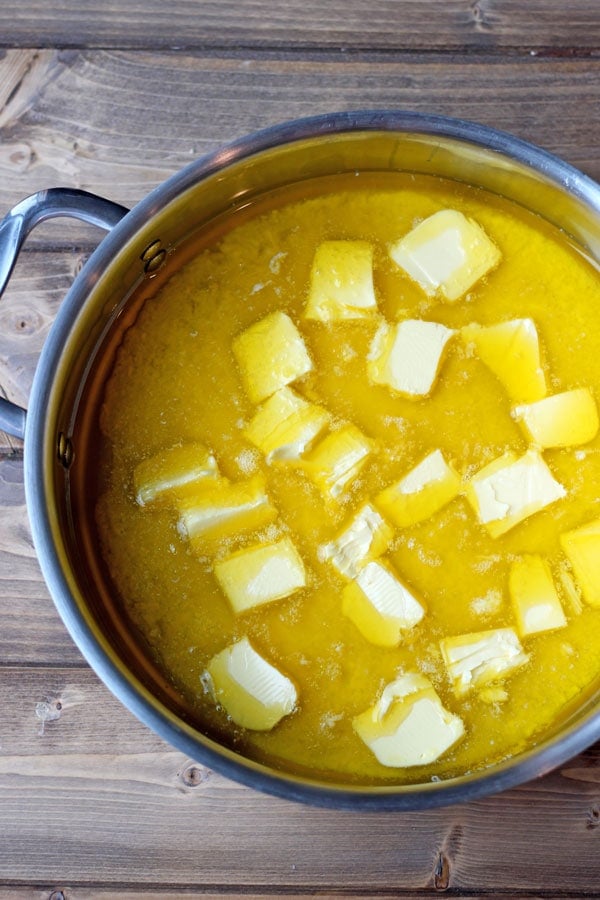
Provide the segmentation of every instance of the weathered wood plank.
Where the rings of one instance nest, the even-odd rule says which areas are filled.
[[[57,613],[43,581],[32,543],[25,505],[23,482],[23,462],[17,459],[0,460],[0,660],[3,665],[15,663],[74,665],[83,664],[82,658],[69,636]]]
[[[277,886],[263,886],[257,891],[252,885],[240,890],[231,890],[225,885],[220,891],[208,886],[181,886],[175,890],[169,887],[137,888],[127,884],[108,887],[96,884],[82,885],[69,880],[68,884],[57,884],[52,887],[23,887],[19,885],[0,886],[0,900],[85,900],[147,900],[158,896],[162,900],[179,900],[193,898],[205,900],[261,900],[281,897],[287,900],[306,900],[313,897],[323,900],[339,900],[344,897],[358,897],[362,900],[372,900],[387,896],[398,896],[406,900],[431,900],[432,892],[395,890],[391,892],[379,890],[375,892],[355,891],[349,889],[335,888],[329,890],[281,889]],[[478,900],[506,900],[506,894],[477,894]],[[511,895],[511,900],[524,900],[532,895]],[[536,897],[545,896],[536,891]]]
[[[0,303],[0,392],[14,402],[26,407],[33,377],[38,358],[59,306],[84,260],[87,252],[74,248],[70,251],[56,252],[28,252],[22,254]]]
[[[202,887],[217,894],[224,888],[269,886],[296,892],[348,890],[361,893],[448,890],[478,893],[543,891],[550,886],[581,896],[600,880],[598,841],[600,746],[555,773],[518,790],[462,806],[408,814],[370,814],[312,808],[266,796],[237,785],[200,766],[192,773],[192,762],[148,732],[112,698],[90,670],[0,669],[3,714],[0,729],[0,883],[77,884],[123,885],[131,889],[154,885]]]
[[[140,200],[154,186],[195,158],[253,130],[295,117],[365,107],[396,107],[468,118],[515,133],[558,154],[596,178],[600,178],[600,149],[593,110],[600,106],[600,59],[489,58],[480,54],[444,58],[416,55],[323,54],[298,56],[230,54],[200,55],[132,53],[99,51],[61,52],[49,51],[11,51],[0,62],[0,85],[6,85],[7,101],[0,110],[0,210],[6,210],[32,191],[63,184],[88,189],[130,206]],[[63,221],[45,224],[32,236],[32,242],[72,242],[72,230]],[[29,74],[20,77],[29,64]]]
[[[322,900],[339,900],[346,897],[373,900],[389,897],[399,897],[403,900],[431,900],[440,893],[434,888],[428,891],[405,890],[399,887],[374,891],[339,887],[310,889],[264,885],[257,889],[251,884],[240,890],[232,890],[226,886],[219,890],[211,886],[181,886],[174,890],[170,887],[146,887],[140,888],[126,884],[109,887],[96,884],[82,885],[71,881],[67,884],[58,884],[52,887],[23,887],[19,885],[0,886],[0,900],[93,900],[146,900],[157,897],[161,900],[179,900],[191,898],[201,898],[205,900],[262,900],[281,897],[287,900],[305,900],[312,897]],[[556,891],[550,889],[545,891],[525,892],[510,892],[510,900],[537,900],[557,897]],[[507,900],[507,893],[500,891],[484,892],[463,894],[471,900]],[[597,891],[588,893],[561,891],[559,896],[565,900],[597,897]],[[450,892],[449,896],[462,896]]]
[[[77,0],[20,0],[3,23],[2,45],[7,46],[41,46],[155,48],[204,48],[208,46],[309,47],[319,46],[437,49],[485,47],[598,48],[598,6],[591,0],[574,0],[564,5],[535,0],[525,3],[509,0],[430,0],[425,4],[411,0],[373,0],[368,4],[338,0],[290,0],[282,5],[261,0],[242,2],[238,0],[201,0],[195,4],[180,0],[166,5],[158,0],[139,0],[125,4],[111,3],[87,4]]]

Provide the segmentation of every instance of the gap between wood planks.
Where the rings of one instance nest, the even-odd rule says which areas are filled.
[[[437,888],[417,891],[395,887],[379,888],[374,892],[367,886],[336,889],[319,885],[278,884],[274,885],[256,884],[228,886],[219,884],[195,884],[161,883],[157,886],[133,882],[79,882],[69,881],[68,885],[51,887],[46,883],[4,882],[0,880],[0,900],[18,900],[22,897],[30,898],[33,890],[40,892],[45,900],[133,900],[156,896],[163,900],[176,900],[181,897],[198,897],[204,900],[237,900],[258,900],[265,897],[283,897],[289,900],[312,897],[328,900],[345,897],[372,900],[382,897],[397,897],[403,900],[430,900],[441,893]],[[549,899],[598,898],[598,891],[529,890],[498,889],[492,893],[474,889],[450,888],[441,892],[448,897],[475,898],[479,900],[526,900],[530,898]]]
[[[367,13],[364,3],[342,0],[290,0],[278,5],[260,0],[248,3],[230,0],[213,3],[202,0],[194,4],[175,0],[167,6],[159,0],[143,0],[109,8],[84,0],[20,0],[3,23],[3,46],[32,46],[32,40],[45,47],[202,50],[235,46],[247,49],[292,47],[301,50],[337,47],[404,47],[408,49],[467,52],[474,47],[486,48],[491,53],[527,52],[532,46],[549,53],[593,52],[598,49],[597,6],[593,0],[573,0],[563,5],[531,0],[525,4],[502,0],[428,0],[427,5],[408,0],[371,0]]]

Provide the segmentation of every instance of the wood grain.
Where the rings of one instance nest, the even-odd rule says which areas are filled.
[[[355,0],[290,0],[276,5],[265,0],[197,0],[177,0],[166,5],[158,0],[135,0],[126,4],[98,3],[91,14],[78,0],[20,0],[3,23],[2,45],[11,46],[105,47],[175,49],[201,49],[211,46],[298,48],[323,47],[358,48],[462,49],[474,47],[501,48],[597,49],[600,43],[598,5],[592,0],[572,0],[567,4],[549,3],[542,0],[440,0],[371,0],[368,6]]]
[[[0,459],[0,665],[31,664],[82,665],[82,658],[66,631],[56,611],[43,580],[32,543],[25,505],[23,481],[23,464],[20,459]]]
[[[85,188],[131,207],[151,189],[193,159],[251,131],[297,117],[356,108],[402,108],[466,118],[509,131],[557,153],[593,177],[600,178],[600,149],[593,125],[593,113],[600,108],[600,59],[489,58],[481,54],[443,58],[422,55],[324,54],[297,56],[226,54],[183,55],[100,51],[12,51],[0,61],[0,84],[11,81],[12,96],[3,108],[0,130],[0,210],[6,210],[32,191],[60,185]],[[31,236],[32,245],[63,246],[81,237],[62,221],[45,224]],[[20,73],[30,63],[29,75],[20,81]]]
[[[26,407],[33,376],[39,355],[61,302],[87,254],[77,247],[61,253],[37,252],[23,253],[0,303],[0,391],[14,402]]]
[[[413,900],[424,900],[431,897],[431,893],[422,891],[404,891],[398,888],[393,891],[380,890],[376,891],[335,887],[331,889],[305,890],[303,886],[287,888],[270,885],[262,885],[259,893],[250,885],[240,890],[232,890],[226,886],[219,890],[201,885],[184,885],[174,890],[155,885],[133,886],[129,883],[119,886],[109,887],[99,884],[74,884],[71,879],[65,887],[61,884],[32,893],[30,888],[24,888],[17,885],[5,888],[0,887],[0,900],[20,900],[33,897],[44,900],[143,900],[143,898],[159,898],[163,900],[187,900],[191,897],[200,897],[204,900],[262,900],[266,897],[284,897],[288,900],[304,900],[308,897],[317,897],[321,900],[338,900],[342,897],[359,897],[363,900],[374,900],[378,897],[409,897]],[[523,900],[527,895],[511,895],[511,900]],[[476,895],[484,898],[485,893]]]
[[[434,888],[476,892],[544,891],[550,866],[568,880],[570,894],[583,893],[600,878],[600,856],[598,852],[598,782],[572,780],[567,773],[574,768],[598,774],[598,753],[592,750],[561,771],[518,790],[466,805],[416,813],[367,814],[313,808],[262,795],[227,780],[166,746],[126,712],[89,670],[16,668],[0,670],[0,687],[4,698],[0,764],[0,883],[28,878],[39,884],[50,881],[115,884],[133,888],[156,883],[212,888],[276,885],[289,891],[336,890],[343,871],[345,889],[367,895],[377,890],[422,891]]]

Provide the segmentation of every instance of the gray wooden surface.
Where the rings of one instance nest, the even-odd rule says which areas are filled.
[[[339,895],[429,897],[438,893],[475,897],[600,897],[600,745],[536,782],[485,800],[429,812],[366,814],[315,809],[257,794],[193,763],[139,724],[106,690],[75,649],[49,598],[33,551],[24,503],[22,449],[18,440],[0,435],[0,898],[140,898]],[[410,0],[335,0],[123,2],[76,0],[0,0],[0,214],[34,190],[57,185],[81,186],[130,206],[193,158],[251,130],[301,115],[366,107],[399,107],[458,116],[500,127],[556,153],[600,181],[600,5],[596,2]],[[0,305],[0,392],[25,406],[38,354],[62,297],[101,234],[94,229],[60,220],[42,225],[31,237]]]

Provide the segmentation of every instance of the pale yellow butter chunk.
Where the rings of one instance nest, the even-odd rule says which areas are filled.
[[[439,293],[448,301],[455,301],[468,291],[475,283],[497,265],[501,257],[500,251],[477,222],[454,210],[441,210],[423,221],[390,248],[390,256],[430,297]]]
[[[404,631],[412,628],[423,618],[425,611],[421,601],[417,597],[400,579],[389,564],[378,561],[373,561],[366,564],[358,573],[355,580],[344,587],[342,594],[342,610],[351,620],[367,640],[376,645],[388,647],[398,646]]]
[[[178,529],[181,534],[200,546],[207,541],[214,541],[246,531],[262,527],[274,521],[278,514],[266,494],[264,480],[260,475],[246,481],[233,483],[223,479],[201,483],[195,491],[188,494],[177,503],[179,514]]]
[[[307,453],[301,464],[301,468],[319,489],[326,499],[338,499],[346,487],[360,472],[374,448],[374,442],[368,438],[354,425],[348,424],[337,430],[331,432]]]
[[[400,676],[386,686],[377,702],[363,713],[353,718],[353,729],[382,765],[393,767],[409,767],[433,763],[453,746],[464,735],[464,726],[461,719],[444,708],[441,701],[429,679],[417,673],[408,673]]]
[[[277,311],[266,316],[251,326],[233,341],[232,348],[239,367],[246,392],[253,403],[259,403],[283,387],[293,382],[312,370],[313,365],[301,334],[289,316],[285,312]]]
[[[375,505],[398,527],[407,527],[429,518],[457,496],[461,488],[461,481],[459,475],[446,461],[440,450],[434,450],[399,481],[380,492],[375,498]]]
[[[565,559],[559,564],[558,571],[558,578],[562,591],[563,597],[567,602],[570,612],[578,616],[583,610],[583,605],[580,588],[575,582],[570,570],[569,565]]]
[[[541,363],[539,341],[536,326],[532,319],[525,318],[512,320],[489,326],[473,324],[461,328],[461,336],[465,343],[474,347],[477,355],[499,380],[513,403],[527,403],[539,400],[546,396],[547,390],[545,376]]]
[[[211,452],[203,444],[192,443],[175,446],[169,449],[161,451],[150,458],[143,461],[136,466],[133,477],[136,502],[142,506],[160,499],[167,498],[172,499],[173,494],[207,478],[217,478],[219,475],[217,463]]]
[[[509,591],[519,634],[523,637],[536,633],[565,627],[567,622],[548,563],[538,555],[526,555],[512,563],[509,572]]]
[[[582,592],[584,600],[591,606],[600,608],[600,519],[596,519],[580,527],[561,535],[560,540],[561,546],[571,565],[577,582]]]
[[[235,613],[241,613],[258,606],[288,597],[306,585],[306,575],[303,561],[291,540],[287,537],[275,543],[259,545],[241,550],[215,563],[214,574],[221,588],[227,597]]]
[[[327,322],[337,320],[360,319],[371,315],[378,309],[373,282],[373,248],[369,243],[362,241],[327,241],[318,246],[315,254],[311,272],[309,293],[305,311],[305,318]]]
[[[356,578],[361,568],[370,561],[383,555],[390,545],[393,535],[393,530],[374,507],[366,503],[348,523],[338,536],[332,541],[319,547],[318,554],[321,561],[329,561],[339,573],[351,580]]]
[[[461,635],[442,639],[440,645],[444,661],[456,696],[462,696],[470,691],[504,678],[528,661],[528,656],[524,653],[516,633],[511,627]]]
[[[513,418],[519,423],[527,437],[538,446],[543,448],[558,447],[570,447],[588,443],[596,436],[599,426],[598,412],[594,398],[588,388],[579,388],[552,395],[532,403],[516,406],[512,411]]]
[[[207,666],[207,673],[214,698],[236,724],[245,728],[261,731],[270,730],[285,716],[293,712],[297,703],[297,691],[292,681],[255,651],[248,639],[245,637],[226,648],[214,657]]]
[[[531,448],[519,459],[513,452],[509,451],[476,473],[466,485],[465,494],[476,513],[480,522],[494,538],[503,534],[525,519],[566,495],[566,489],[556,480],[539,452]]]
[[[288,387],[284,387],[266,400],[244,430],[244,435],[265,454],[267,463],[282,462],[298,459],[328,424],[330,417],[326,410],[305,400]]]
[[[396,324],[383,323],[374,336],[367,359],[367,373],[371,383],[385,386],[410,399],[418,399],[428,396],[432,391],[439,373],[445,349],[454,331],[441,324],[417,319],[408,319]]]

